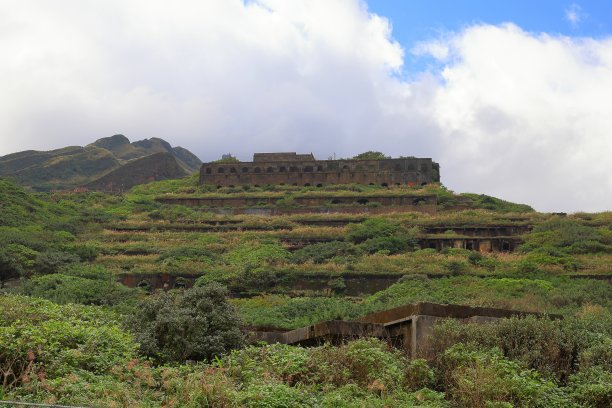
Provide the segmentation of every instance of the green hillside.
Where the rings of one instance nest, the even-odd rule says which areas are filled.
[[[24,151],[0,157],[0,176],[11,177],[20,184],[41,191],[73,189],[87,185],[106,185],[123,166],[130,164],[131,168],[139,168],[140,180],[160,180],[170,177],[174,178],[197,172],[201,163],[200,160],[186,149],[173,147],[162,139],[153,138],[131,143],[124,135],[116,135],[100,139],[86,147],[74,146],[48,151]],[[170,156],[163,161],[167,166],[162,170],[159,166],[150,170],[132,162],[161,152]],[[134,185],[122,183],[118,179],[114,182],[128,186]],[[104,177],[105,183],[96,181]],[[156,177],[161,172],[166,176]],[[147,166],[150,162],[139,162]],[[147,172],[146,177],[142,172]]]
[[[612,287],[612,212],[561,215],[534,212],[531,207],[477,194],[456,194],[436,184],[416,188],[349,185],[314,187],[274,186],[244,188],[199,186],[197,175],[138,185],[123,194],[81,193],[31,193],[1,178],[0,278],[0,347],[0,398],[84,406],[125,406],[146,407],[247,406],[278,407],[462,407],[608,407],[612,399]],[[352,319],[400,305],[424,301],[560,314],[564,319],[512,318],[485,325],[465,324],[452,320],[436,324],[431,359],[414,359],[379,339],[361,339],[338,345],[326,344],[308,348],[280,345],[249,345],[239,329],[287,330],[335,319]],[[360,203],[359,197],[436,196],[434,208],[415,204],[406,212],[374,202]],[[235,208],[198,203],[197,199],[233,198],[258,197]],[[118,155],[130,154],[123,139],[114,137],[95,146]],[[491,251],[470,243],[494,241],[517,243]],[[324,204],[310,207],[301,199],[319,197]],[[333,202],[332,197],[350,198],[341,203]]]

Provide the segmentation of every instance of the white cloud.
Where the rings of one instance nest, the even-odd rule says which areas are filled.
[[[547,210],[608,210],[612,201],[612,164],[609,157],[612,152],[612,119],[609,113],[609,96],[612,89],[612,40],[573,39],[530,34],[513,25],[499,26],[474,26],[454,36],[448,44],[456,58],[441,73],[443,78],[433,103],[431,115],[440,126],[444,149],[439,155],[446,183],[453,187],[475,191],[486,191],[496,195],[534,204],[537,208]]]
[[[612,92],[612,41],[530,34],[513,25],[493,26],[479,25],[416,45],[411,52],[437,59],[436,67],[408,82],[402,80],[403,49],[392,39],[389,21],[371,13],[359,0],[313,1],[258,0],[245,3],[237,0],[164,2],[151,0],[128,0],[43,2],[28,0],[0,2],[0,51],[5,57],[0,69],[0,155],[23,149],[43,149],[83,143],[119,132],[133,139],[157,136],[188,148],[207,161],[230,151],[247,160],[254,151],[310,150],[323,159],[334,152],[343,157],[374,148],[390,154],[432,157],[441,163],[443,181],[454,190],[487,193],[531,204],[542,210],[608,210],[612,201],[612,168],[607,159],[612,149],[612,118],[607,113],[608,97]]]
[[[577,28],[588,16],[582,9],[578,4],[574,3],[569,6],[569,7],[565,9],[565,18],[570,24],[573,28]]]

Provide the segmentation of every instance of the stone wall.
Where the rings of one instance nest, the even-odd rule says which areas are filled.
[[[289,153],[274,154],[270,153],[256,155],[253,162],[221,163],[204,163],[201,168],[200,175],[200,184],[207,184],[219,186],[232,186],[245,185],[254,186],[277,185],[318,186],[329,184],[349,184],[353,183],[392,186],[406,185],[417,186],[439,181],[439,165],[428,158],[407,158],[376,160],[298,160],[310,155],[297,155]]]

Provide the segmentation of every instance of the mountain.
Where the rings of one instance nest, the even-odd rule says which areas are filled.
[[[189,174],[178,162],[178,160],[171,153],[165,152],[161,152],[132,160],[92,182],[88,183],[85,187],[91,190],[118,191],[122,191],[130,188],[136,185],[148,183],[154,181],[179,178]]]
[[[19,183],[39,191],[45,191],[53,189],[70,189],[85,186],[89,188],[105,188],[110,185],[121,189],[153,180],[181,177],[198,171],[201,161],[189,151],[181,147],[173,147],[163,139],[153,138],[132,142],[122,134],[100,139],[86,146],[71,146],[49,151],[37,151],[31,150],[19,152],[0,157],[0,176],[9,176]],[[131,171],[134,180],[129,180]],[[155,158],[160,161],[154,163]]]

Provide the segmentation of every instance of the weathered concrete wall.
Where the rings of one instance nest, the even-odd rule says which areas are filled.
[[[341,195],[336,196],[330,195],[316,195],[312,195],[293,197],[294,202],[299,205],[310,206],[335,205],[366,205],[372,203],[378,203],[385,206],[416,206],[433,205],[437,204],[437,197],[434,195],[418,195],[406,194],[400,195],[396,194],[392,195],[345,196]],[[283,200],[286,197],[278,196],[237,196],[230,196],[226,197],[157,197],[156,201],[168,204],[178,204],[193,207],[203,206],[214,207],[244,207],[255,206],[276,205],[279,200]]]
[[[258,154],[252,162],[226,163],[204,163],[201,168],[200,175],[200,184],[207,184],[219,186],[226,186],[249,185],[253,186],[274,185],[286,185],[311,186],[329,184],[348,184],[352,183],[384,185],[390,186],[397,185],[421,185],[439,181],[439,165],[428,158],[408,158],[377,160],[298,160],[283,153],[278,156],[271,154]],[[305,155],[299,155],[298,159],[304,159]]]
[[[455,305],[443,305],[423,302],[416,304],[407,305],[368,315],[360,319],[348,322],[342,321],[330,321],[308,326],[283,333],[273,332],[255,332],[250,335],[252,339],[266,341],[272,343],[278,343],[310,346],[328,342],[335,344],[357,337],[375,337],[387,340],[393,345],[402,349],[413,358],[431,358],[431,343],[435,323],[443,319],[450,318],[459,319],[466,322],[481,323],[490,323],[502,318],[516,316],[535,315],[539,314],[502,309],[474,307]],[[560,316],[550,315],[551,318],[560,318]]]

